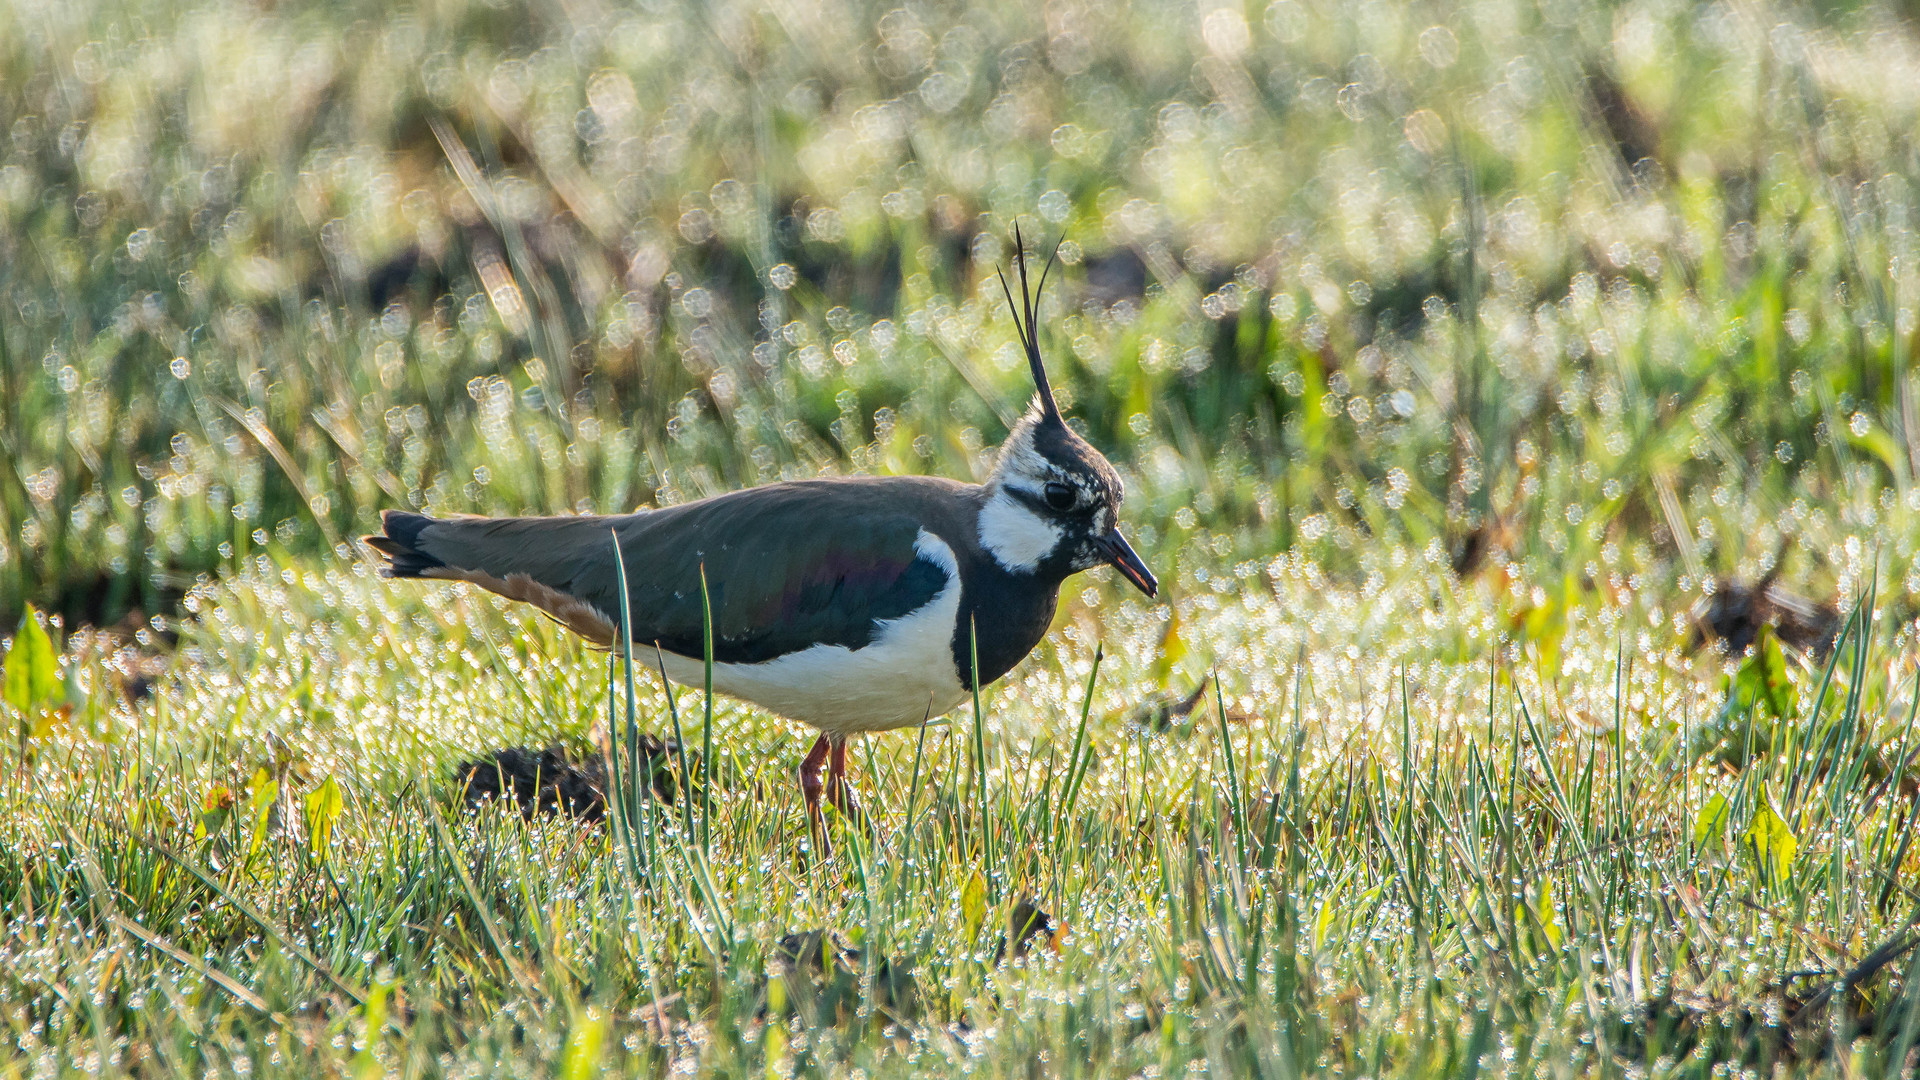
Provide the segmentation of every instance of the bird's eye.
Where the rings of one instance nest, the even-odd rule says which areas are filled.
[[[1073,491],[1068,485],[1057,482],[1050,482],[1045,485],[1044,492],[1045,499],[1050,508],[1059,511],[1065,511],[1070,509],[1075,505],[1076,499]]]

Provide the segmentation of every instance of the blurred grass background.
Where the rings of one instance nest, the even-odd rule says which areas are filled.
[[[1011,227],[1063,248],[1043,341],[1079,422],[1129,471],[1130,514],[1156,564],[1188,573],[1294,547],[1353,572],[1374,540],[1442,553],[1462,571],[1495,560],[1531,581],[1682,583],[1766,572],[1784,551],[1792,579],[1829,595],[1912,553],[1920,431],[1913,400],[1920,32],[1903,6],[1568,2],[946,5],[480,3],[83,2],[0,6],[0,458],[0,623],[31,601],[81,622],[168,611],[193,582],[263,548],[337,553],[386,506],[494,513],[628,510],[783,477],[853,471],[978,474],[1029,389],[991,272],[1009,260]]]

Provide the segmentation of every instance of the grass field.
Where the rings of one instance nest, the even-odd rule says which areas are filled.
[[[1914,363],[1920,283],[1920,13],[1910,5],[1619,2],[866,5],[715,3],[0,1],[0,626],[8,629],[0,791],[0,1076],[535,1075],[1633,1076],[1889,1075],[1920,1053],[1920,730],[1920,424]],[[1030,388],[994,277],[1015,226],[1063,247],[1042,336],[1063,406],[1127,476],[1126,524],[1166,591],[1148,603],[1101,570],[1070,582],[1048,641],[972,709],[855,748],[871,833],[834,819],[831,853],[808,831],[791,771],[809,734],[738,704],[681,693],[471,589],[378,580],[353,542],[386,506],[501,514],[628,510],[784,478],[859,472],[981,477]],[[462,805],[455,767],[509,746],[595,756],[594,732],[612,731],[609,816],[594,822]],[[643,733],[689,748],[647,757]]]

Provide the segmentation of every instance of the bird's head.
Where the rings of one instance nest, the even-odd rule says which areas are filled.
[[[1060,577],[1104,563],[1113,565],[1126,579],[1150,597],[1157,594],[1157,581],[1120,531],[1118,513],[1124,493],[1122,481],[1108,459],[1067,425],[1055,403],[1037,344],[1035,301],[1053,261],[1049,260],[1037,287],[1029,292],[1024,251],[1016,229],[1016,263],[1022,286],[1022,302],[1015,302],[1003,274],[1002,279],[1037,388],[1034,404],[1008,435],[988,484],[988,498],[980,518],[980,540],[1005,569],[1023,573],[1051,573]]]

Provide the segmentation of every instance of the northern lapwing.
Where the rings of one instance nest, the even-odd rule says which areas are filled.
[[[1002,677],[1033,649],[1049,627],[1060,586],[1071,574],[1105,563],[1151,598],[1158,583],[1118,528],[1123,482],[1106,458],[1066,424],[1052,394],[1038,345],[1035,300],[1053,260],[1030,291],[1024,249],[1016,242],[1020,303],[1000,276],[1038,392],[1031,407],[1012,428],[984,485],[933,477],[857,477],[781,482],[627,515],[440,519],[394,509],[383,513],[383,533],[364,540],[387,558],[384,577],[462,580],[537,607],[596,644],[611,645],[618,633],[620,584],[614,560],[615,537],[627,580],[632,641],[659,650],[657,661],[671,680],[698,687],[705,675],[702,570],[711,607],[713,688],[821,731],[798,771],[810,816],[818,813],[821,794],[848,813],[854,804],[844,779],[848,736],[918,725],[969,700],[976,674],[983,684]]]

